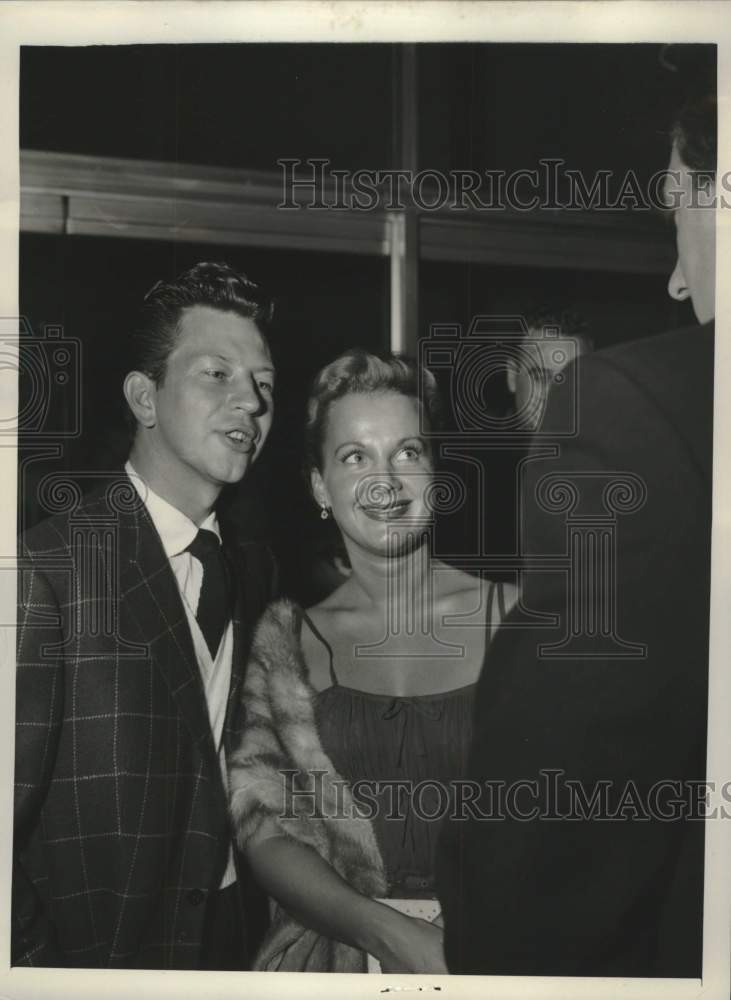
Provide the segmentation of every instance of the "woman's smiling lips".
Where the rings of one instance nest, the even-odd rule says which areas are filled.
[[[401,518],[406,514],[411,505],[412,500],[401,500],[385,506],[374,505],[372,506],[361,506],[361,510],[369,519],[380,521],[388,521]]]

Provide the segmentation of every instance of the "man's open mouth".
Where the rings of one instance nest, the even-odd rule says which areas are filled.
[[[256,444],[256,436],[254,433],[236,429],[225,432],[225,437],[235,445],[243,449],[250,449]]]

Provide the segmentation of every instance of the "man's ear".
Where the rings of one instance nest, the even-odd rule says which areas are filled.
[[[156,386],[152,379],[143,373],[136,371],[131,371],[125,378],[123,388],[125,398],[138,423],[147,428],[155,427],[156,422]]]
[[[517,376],[515,364],[509,360],[506,365],[506,376],[508,388],[511,394],[515,396],[516,388]]]
[[[310,475],[310,481],[311,491],[316,503],[321,507],[331,507],[328,494],[323,480],[321,474],[318,469],[312,468]]]

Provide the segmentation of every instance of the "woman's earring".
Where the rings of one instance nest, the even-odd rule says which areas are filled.
[[[330,509],[325,505],[321,505],[321,511],[320,516],[322,520],[327,520],[330,515]]]

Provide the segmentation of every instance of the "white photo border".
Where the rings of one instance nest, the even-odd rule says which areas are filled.
[[[363,41],[584,42],[700,42],[718,45],[719,174],[731,169],[731,20],[725,0],[611,0],[564,2],[549,0],[447,2],[268,0],[102,0],[8,0],[0,6],[0,120],[5,124],[0,173],[0,317],[18,316],[18,276],[19,165],[18,160],[19,53],[21,45],[60,45],[259,41]],[[46,970],[9,967],[12,823],[5,821],[0,832],[2,906],[0,910],[0,1000],[68,996],[97,999],[101,988],[110,1000],[131,996],[199,1000],[202,990],[214,997],[340,997],[345,990],[352,998],[380,996],[385,990],[436,993],[445,1000],[489,996],[505,998],[613,998],[728,998],[731,945],[731,824],[720,819],[706,822],[706,855],[703,980],[639,980],[453,976],[447,977],[351,976],[290,973],[234,973]],[[731,305],[729,283],[718,279],[714,429],[714,506],[711,615],[708,779],[719,788],[731,775],[731,501],[731,449],[722,447],[731,437]],[[15,629],[0,626],[0,815],[12,816]],[[0,559],[15,555],[17,476],[15,447],[0,447]],[[731,212],[719,208],[717,216],[717,275],[731,273]],[[15,573],[0,573],[0,602],[9,622],[15,615]],[[11,379],[0,380],[0,413],[7,415],[17,411],[17,392]]]

